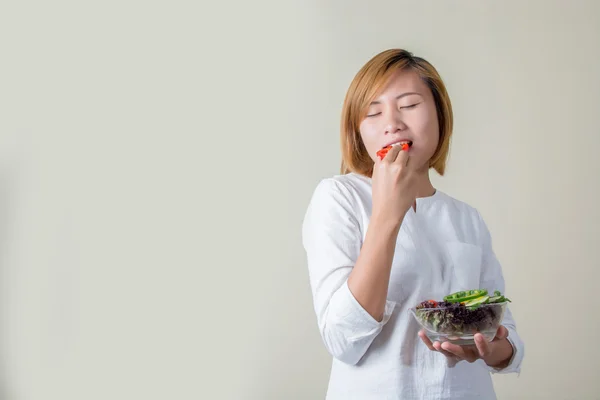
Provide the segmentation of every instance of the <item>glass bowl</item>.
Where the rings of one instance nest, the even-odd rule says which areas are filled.
[[[433,308],[421,307],[414,307],[409,310],[419,324],[424,330],[428,338],[433,342],[437,341],[442,342],[447,341],[459,345],[465,345],[474,344],[474,334],[481,333],[487,341],[493,340],[502,321],[507,303],[506,301],[501,303],[496,303],[482,304],[475,308],[470,308],[458,303],[439,305]]]

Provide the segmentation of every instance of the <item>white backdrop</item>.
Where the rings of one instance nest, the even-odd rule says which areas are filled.
[[[433,177],[436,187],[479,208],[490,226],[521,335],[527,344],[522,376],[494,376],[499,399],[598,399],[600,356],[594,333],[600,331],[594,300],[600,257],[597,242],[600,227],[598,162],[600,90],[600,3],[592,1],[420,1],[385,1],[273,2],[134,2],[129,0],[86,4],[74,2],[19,2],[0,6],[0,301],[0,398],[12,400],[179,399],[324,399],[330,362],[317,333],[300,234],[305,207],[318,180],[339,172],[339,113],[345,90],[361,65],[384,48],[404,47],[431,61],[445,78],[454,107],[456,124],[447,177]]]

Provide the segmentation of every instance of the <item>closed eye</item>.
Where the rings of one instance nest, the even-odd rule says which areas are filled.
[[[376,113],[367,115],[367,117],[373,117],[378,115],[382,113],[380,112]]]
[[[421,103],[416,103],[408,106],[400,107],[402,109],[410,109],[414,108]]]

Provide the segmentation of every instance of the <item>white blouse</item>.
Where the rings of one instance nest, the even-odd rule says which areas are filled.
[[[503,323],[509,331],[508,339],[515,351],[509,366],[501,371],[489,367],[481,360],[471,363],[463,361],[451,367],[443,354],[429,350],[418,336],[419,326],[407,310],[425,299],[441,299],[447,294],[461,290],[486,288],[490,291],[499,290],[507,296],[501,267],[494,253],[488,228],[476,209],[438,190],[430,197],[418,198],[416,211],[410,208],[403,221],[398,235],[383,321],[378,322],[360,306],[347,287],[347,279],[359,254],[368,227],[372,205],[371,178],[351,173],[323,179],[316,187],[306,213],[302,228],[303,244],[306,252],[310,281],[319,330],[326,348],[333,357],[327,396],[330,400],[369,399],[496,399],[490,373],[519,372],[524,353],[524,345],[518,334],[509,307],[505,313]]]

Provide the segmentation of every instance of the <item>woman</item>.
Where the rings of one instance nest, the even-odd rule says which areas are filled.
[[[429,177],[430,168],[443,175],[448,154],[453,122],[451,103],[442,80],[432,65],[404,50],[392,49],[376,55],[357,74],[350,86],[343,107],[341,126],[342,174],[321,180],[315,189],[303,222],[303,242],[306,252],[315,310],[322,339],[333,360],[327,399],[494,399],[495,395],[490,374],[497,372],[519,372],[525,346],[517,334],[514,320],[508,308],[495,338],[489,343],[478,333],[474,345],[460,346],[449,343],[432,343],[407,311],[425,299],[437,299],[459,290],[482,288],[504,292],[505,287],[501,267],[494,253],[487,226],[476,209],[434,188]],[[391,144],[408,144],[393,146],[381,160],[377,151]]]

